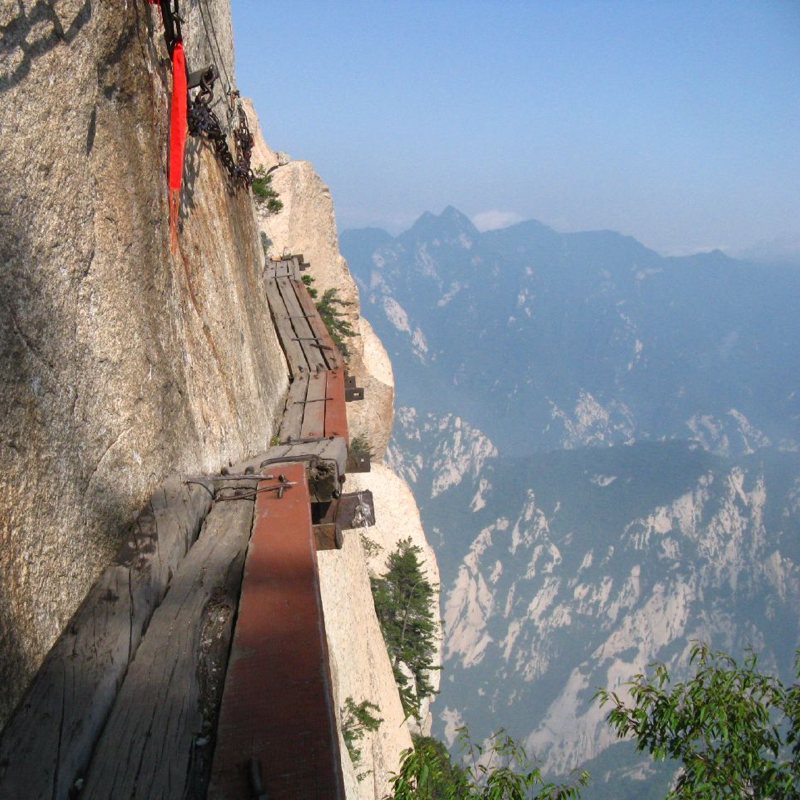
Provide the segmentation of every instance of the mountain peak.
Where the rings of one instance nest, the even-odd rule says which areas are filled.
[[[451,238],[455,236],[465,235],[471,238],[479,237],[480,233],[468,217],[450,204],[438,216],[428,211],[424,212],[403,236],[409,236],[414,239],[433,237],[434,238]]]

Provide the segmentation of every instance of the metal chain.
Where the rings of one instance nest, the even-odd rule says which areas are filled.
[[[238,126],[232,131],[237,155],[235,161],[219,119],[210,106],[213,96],[211,87],[204,85],[194,99],[190,101],[188,112],[188,125],[189,133],[194,136],[205,136],[211,143],[224,168],[235,185],[242,185],[249,187],[255,177],[250,165],[254,141],[242,104],[238,101]],[[238,97],[238,92],[232,94],[232,99]]]

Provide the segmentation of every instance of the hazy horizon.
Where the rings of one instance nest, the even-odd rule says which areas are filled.
[[[626,0],[612,4],[574,0],[557,4],[510,2],[365,3],[352,0],[335,5],[233,0],[240,89],[255,100],[269,145],[312,162],[333,192],[340,229],[375,226],[397,233],[424,212],[453,204],[483,227],[533,218],[563,232],[609,228],[634,237],[661,254],[675,254],[720,249],[734,256],[755,248],[800,252],[800,25],[800,4],[778,0],[754,4],[739,1],[659,4]]]

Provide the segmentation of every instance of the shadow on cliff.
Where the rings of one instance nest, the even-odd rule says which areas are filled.
[[[38,144],[29,153],[10,148],[0,178],[0,395],[4,411],[0,431],[0,455],[3,465],[0,511],[0,686],[0,729],[47,647],[61,616],[76,605],[74,585],[80,586],[114,557],[117,547],[130,530],[132,493],[123,474],[112,481],[96,467],[125,430],[99,430],[90,404],[79,407],[79,386],[92,391],[92,381],[83,379],[94,360],[89,346],[77,336],[76,316],[81,308],[81,288],[96,259],[93,248],[85,260],[62,258],[65,245],[50,222],[59,215],[59,204],[72,202],[42,171],[31,168],[43,146]],[[127,4],[125,9],[96,6],[93,20],[90,0],[68,18],[52,9],[53,3],[40,0],[26,10],[21,1],[12,20],[0,28],[0,54],[8,58],[13,68],[0,76],[0,91],[21,92],[35,62],[60,44],[71,45],[81,33],[91,31],[97,59],[87,74],[97,81],[97,101],[84,130],[64,132],[78,139],[86,160],[74,161],[67,167],[92,179],[94,142],[109,138],[98,109],[107,104],[105,117],[135,140],[135,126],[129,123],[144,103],[153,103],[151,79],[142,68],[142,56],[157,52],[147,5]],[[152,291],[146,271],[131,268],[133,295]],[[88,216],[86,238],[92,235],[93,216]],[[58,82],[39,92],[60,92]],[[134,151],[120,154],[120,160],[137,158]],[[75,512],[60,520],[59,509]],[[72,569],[81,561],[82,575]],[[164,476],[152,474],[153,485]],[[13,106],[2,112],[12,118]],[[165,84],[169,74],[160,66]]]
[[[70,18],[63,18],[53,7],[53,3],[46,0],[38,0],[29,11],[26,11],[21,0],[17,0],[18,6],[17,14],[4,26],[0,27],[0,52],[16,64],[6,73],[0,76],[0,93],[17,85],[27,77],[34,61],[60,44],[71,44],[92,17],[91,0],[85,0],[80,9]]]

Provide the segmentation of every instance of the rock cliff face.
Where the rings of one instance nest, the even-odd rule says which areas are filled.
[[[171,71],[157,8],[143,3],[102,4],[69,0],[48,4],[23,1],[0,8],[0,42],[7,57],[0,78],[5,101],[0,115],[5,165],[0,174],[0,256],[0,392],[6,412],[0,421],[0,636],[0,726],[41,659],[119,543],[152,490],[168,473],[212,471],[267,447],[285,399],[287,372],[261,285],[262,231],[268,237],[270,252],[302,252],[312,264],[318,290],[336,287],[359,337],[353,341],[350,368],[368,399],[349,406],[351,434],[365,436],[380,459],[390,436],[394,394],[392,368],[383,346],[359,313],[358,292],[339,251],[330,193],[309,164],[273,154],[262,139],[253,108],[245,106],[257,136],[254,164],[282,163],[273,180],[285,207],[278,216],[257,216],[248,191],[233,189],[208,144],[188,139],[177,248],[170,248],[166,178]],[[338,701],[367,699],[379,705],[384,724],[365,741],[361,766],[346,765],[349,798],[380,798],[410,739],[372,603],[366,561],[357,532],[351,532],[342,551],[320,554],[320,573]],[[226,121],[225,93],[236,84],[228,0],[182,3],[187,60],[191,70],[215,62],[220,75],[214,109]],[[379,466],[363,483],[375,492],[383,523],[373,530],[387,548],[399,537],[425,541],[413,499],[398,478]],[[439,574],[428,550],[428,573]]]
[[[0,497],[0,681],[7,689],[0,698],[1,720],[142,505],[155,485],[170,471],[211,469],[266,446],[288,379],[259,283],[261,255],[251,201],[246,191],[231,192],[210,148],[189,139],[182,199],[180,248],[170,253],[165,165],[171,72],[157,10],[142,3],[104,4],[66,0],[58,3],[3,3],[0,34],[6,59],[0,81],[5,93],[1,116],[4,157],[0,180],[0,257],[0,394],[5,412],[0,423]],[[211,48],[202,23],[216,28],[228,75],[233,73],[228,3],[210,2],[185,7],[189,68],[209,60]]]

